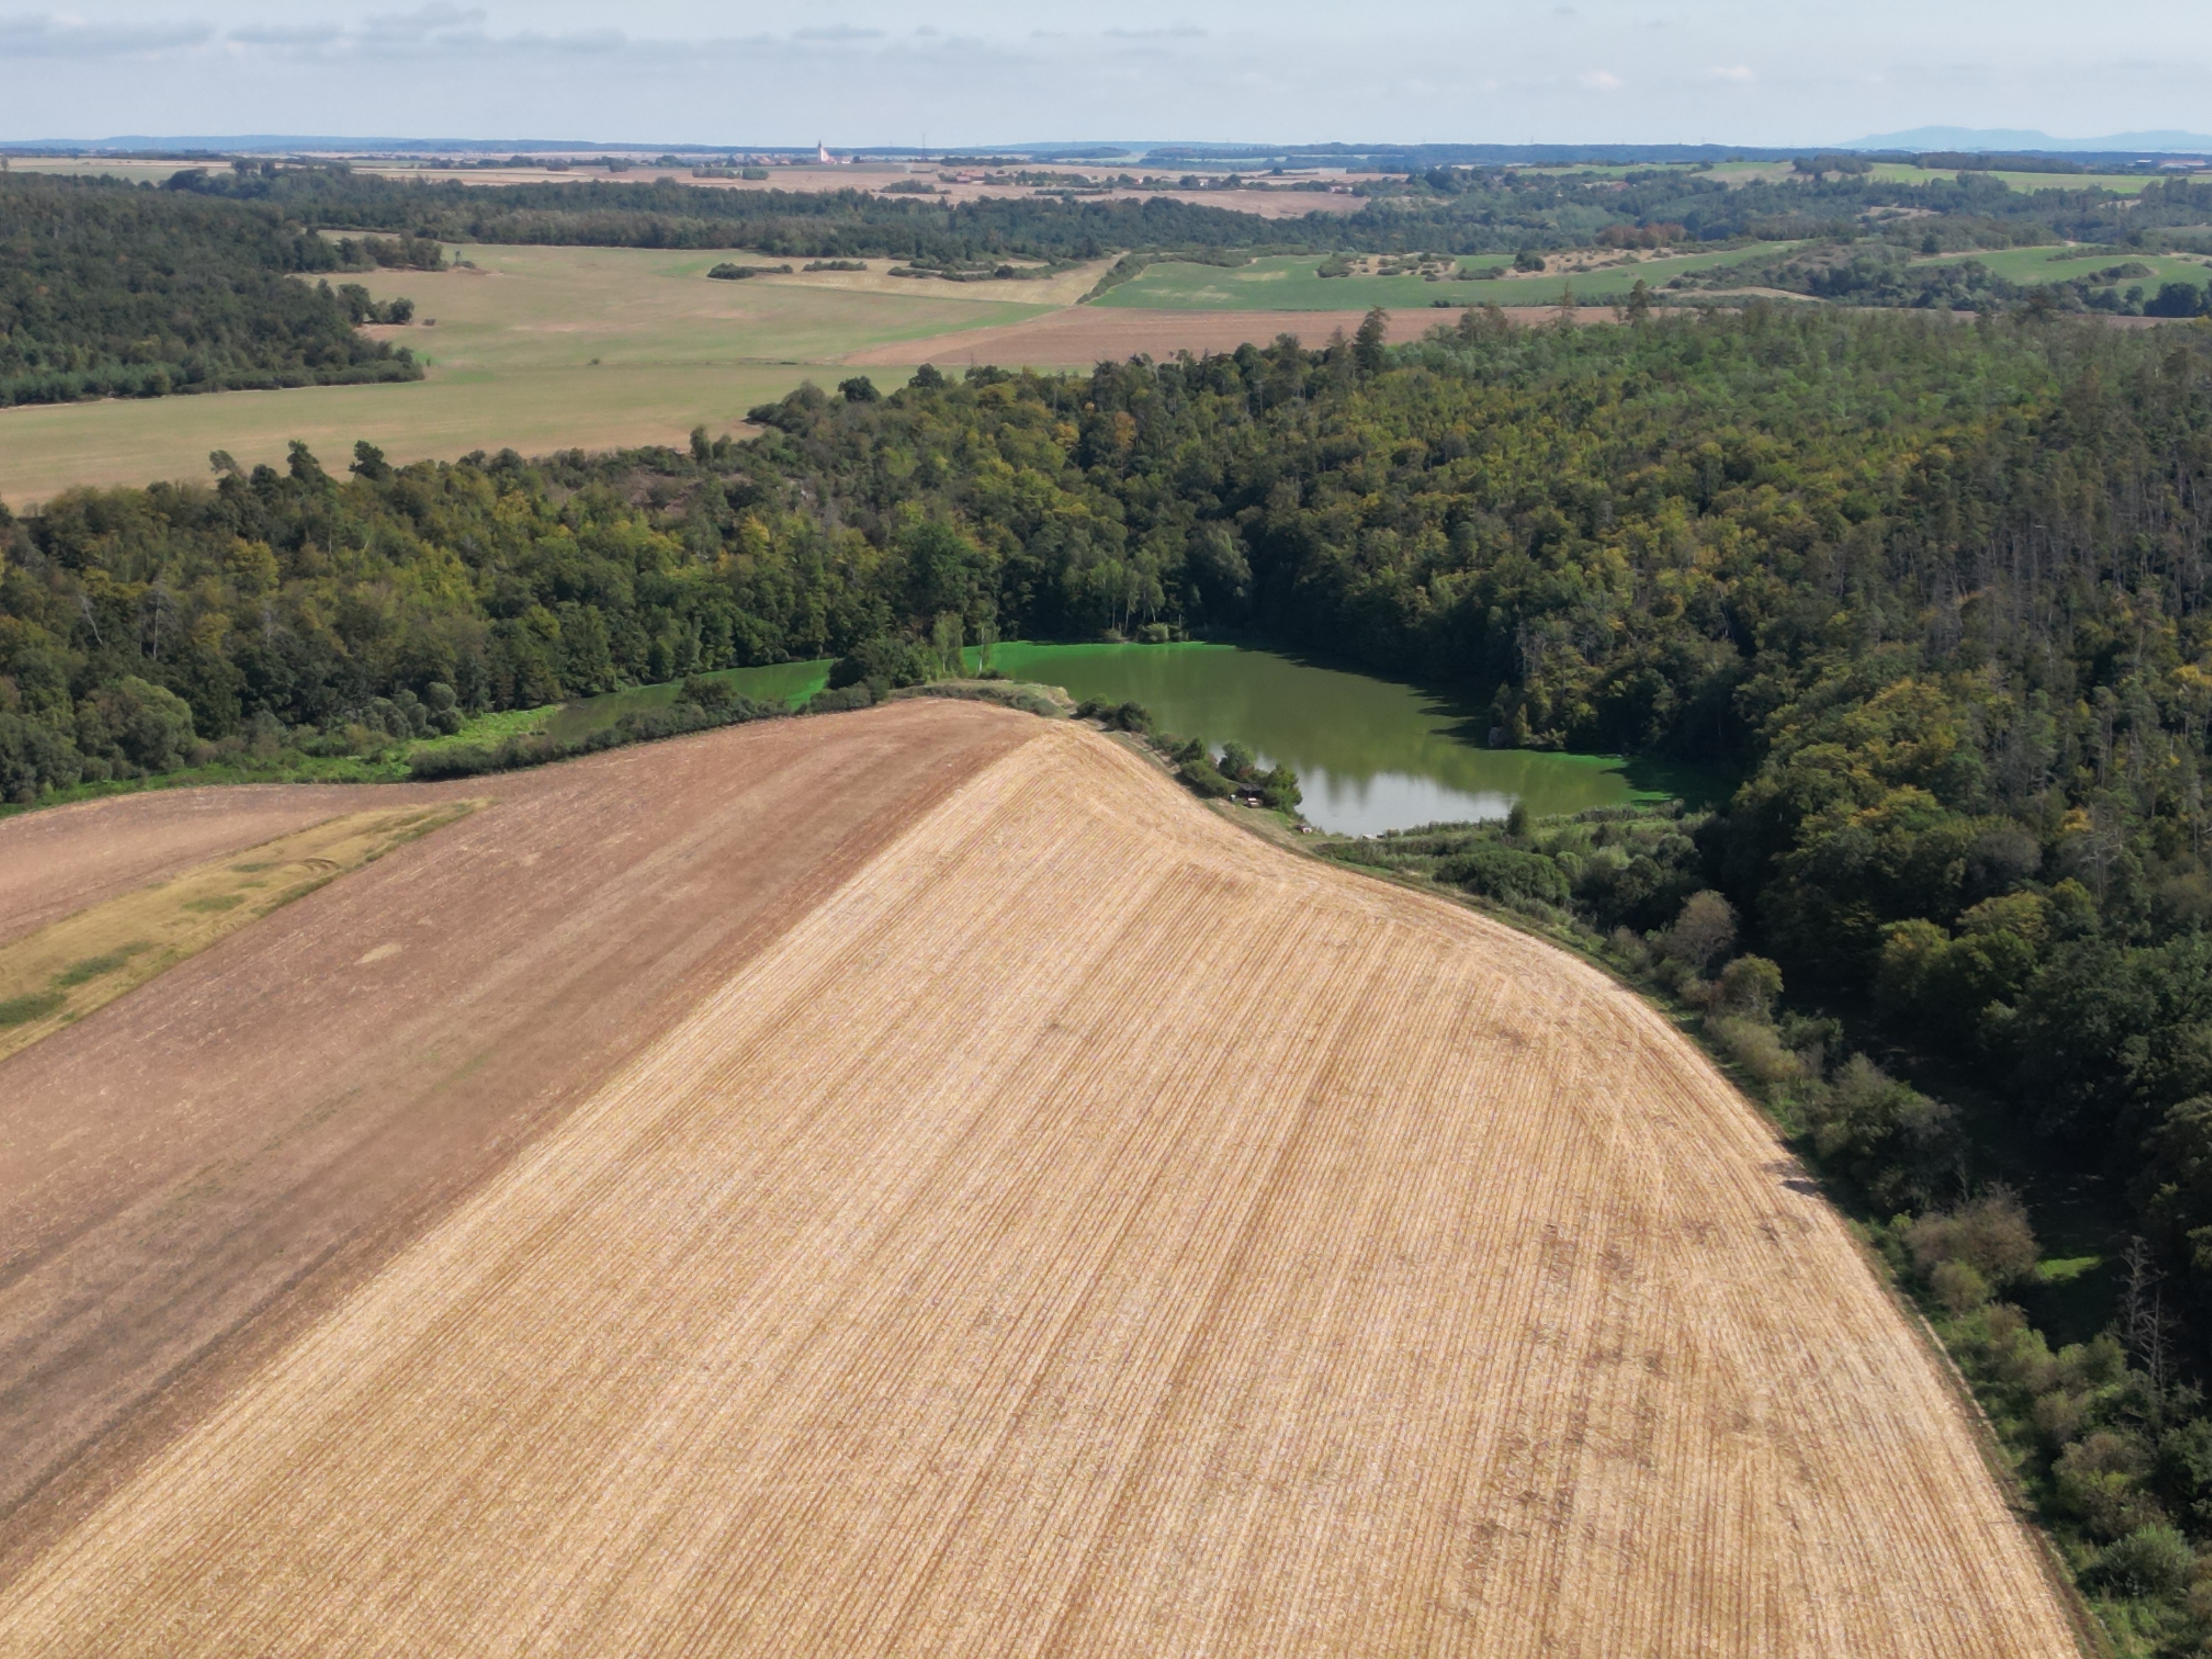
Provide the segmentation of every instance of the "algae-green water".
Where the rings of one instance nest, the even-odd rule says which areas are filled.
[[[1269,764],[1289,764],[1301,777],[1306,816],[1324,830],[1367,835],[1437,822],[1503,818],[1518,800],[1540,817],[1681,793],[1700,799],[1713,792],[1713,778],[1609,757],[1488,748],[1485,712],[1413,686],[1304,662],[1279,653],[1214,643],[1050,645],[1016,641],[994,647],[992,665],[1012,678],[1064,686],[1075,698],[1144,703],[1160,729],[1220,744],[1242,741]],[[627,690],[562,706],[548,729],[570,741],[632,712],[667,706],[680,687],[674,683]],[[828,659],[710,673],[747,696],[801,705],[827,681]]]
[[[1208,643],[1053,645],[1012,641],[994,647],[993,665],[1013,678],[1060,685],[1076,698],[1142,703],[1161,730],[1206,738],[1215,749],[1232,739],[1298,773],[1308,818],[1331,832],[1369,834],[1431,823],[1503,818],[1519,800],[1539,817],[1701,791],[1711,781],[1601,757],[1488,748],[1485,712],[1409,685],[1314,665],[1269,651]]]

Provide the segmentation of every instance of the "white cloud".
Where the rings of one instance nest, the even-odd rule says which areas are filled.
[[[1608,94],[1621,90],[1626,83],[1620,77],[1608,70],[1595,70],[1582,74],[1577,77],[1577,84],[1589,90]]]
[[[334,24],[294,26],[275,25],[257,25],[231,29],[225,37],[228,40],[246,46],[298,46],[325,44],[339,38],[342,32]]]
[[[423,39],[464,26],[480,31],[487,15],[481,8],[465,11],[447,3],[428,3],[410,13],[373,15],[366,20],[362,32],[371,38]]]
[[[1716,65],[1709,70],[1710,78],[1736,83],[1750,83],[1755,79],[1753,72],[1747,65],[1723,66]]]
[[[103,26],[48,14],[0,17],[0,58],[106,58],[149,55],[202,45],[214,37],[215,30],[203,23],[146,27]]]

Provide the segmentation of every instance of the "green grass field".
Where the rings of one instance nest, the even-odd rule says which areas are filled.
[[[2097,188],[2128,195],[2139,194],[2155,175],[2135,173],[2105,173],[2060,174],[1993,170],[1987,176],[2003,180],[2013,191],[2030,192],[2041,190],[2077,190]],[[1958,176],[1954,170],[1925,169],[1909,163],[1876,162],[1872,166],[1872,176],[1887,180],[1918,185],[1938,179],[1952,179]]]
[[[1915,264],[1928,265],[1978,260],[1996,276],[2021,285],[2035,285],[2073,280],[2118,264],[2130,264],[2151,267],[2152,276],[2125,279],[2119,287],[2140,286],[2151,295],[2165,283],[2183,282],[2203,287],[2212,282],[2212,269],[2202,259],[2178,255],[2110,252],[2056,246],[1937,256]]]
[[[373,331],[430,358],[428,379],[418,383],[31,406],[0,410],[0,499],[19,507],[72,484],[143,483],[156,478],[205,477],[209,451],[225,448],[244,465],[282,462],[289,439],[303,439],[328,463],[343,462],[357,438],[378,444],[396,463],[510,447],[526,453],[682,441],[693,426],[732,429],[749,409],[811,379],[827,386],[850,373],[837,360],[860,349],[1015,321],[1053,309],[1087,273],[1052,283],[957,285],[854,275],[711,281],[703,273],[729,253],[550,247],[474,247],[458,250],[475,268],[435,272],[378,271],[358,277],[380,300],[407,295],[430,325]],[[885,390],[904,381],[902,369],[867,370]]]
[[[1418,276],[1320,278],[1313,256],[1268,258],[1235,270],[1195,264],[1166,263],[1152,265],[1135,279],[1115,287],[1094,303],[1103,307],[1177,309],[1313,311],[1362,309],[1378,305],[1395,310],[1413,310],[1444,299],[1456,304],[1541,307],[1557,302],[1563,288],[1571,288],[1578,301],[1606,304],[1626,297],[1639,277],[1656,289],[1673,276],[1741,261],[1757,250],[1736,248],[1675,257],[1651,257],[1636,263],[1573,274],[1553,273],[1492,280],[1431,282]],[[1460,264],[1477,269],[1507,260],[1468,256]]]

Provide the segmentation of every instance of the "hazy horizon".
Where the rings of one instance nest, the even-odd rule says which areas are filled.
[[[1191,141],[1474,143],[1831,144],[1926,125],[2041,130],[2058,138],[2212,125],[2200,88],[2212,64],[2212,10],[2167,19],[2155,54],[2124,44],[2083,52],[2079,10],[2040,1],[1906,9],[1889,0],[1855,11],[1850,31],[1735,0],[1592,0],[1520,8],[1402,3],[1348,16],[1340,8],[1218,0],[1202,5],[1132,0],[1103,28],[1093,14],[982,0],[951,0],[922,14],[879,0],[845,0],[775,27],[690,0],[651,0],[618,13],[566,0],[368,12],[324,0],[275,7],[259,0],[96,0],[73,11],[0,16],[0,64],[14,71],[0,141],[252,131],[492,139],[540,134],[615,142],[947,147],[1010,142],[1011,133],[1170,133]]]

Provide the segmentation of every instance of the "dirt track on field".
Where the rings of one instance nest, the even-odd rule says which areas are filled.
[[[1351,337],[1363,321],[1364,312],[1182,311],[1079,306],[1022,322],[878,346],[850,355],[841,361],[854,366],[935,364],[942,368],[987,363],[1008,368],[1087,368],[1100,361],[1120,361],[1141,353],[1164,359],[1186,349],[1195,355],[1231,352],[1247,341],[1265,347],[1284,333],[1294,335],[1310,349],[1323,347],[1338,330]],[[1394,344],[1415,341],[1440,324],[1456,325],[1460,311],[1432,308],[1397,311],[1390,316],[1389,337]],[[1539,312],[1539,320],[1557,315],[1547,307]]]
[[[0,1600],[0,1653],[1147,1654],[2039,1656],[2076,1650],[2067,1610],[1980,1461],[1966,1413],[1827,1208],[1779,1156],[1768,1128],[1662,1019],[1591,969],[1468,911],[1272,849],[1200,808],[1143,763],[1094,733],[957,709],[897,709],[844,718],[813,761],[875,743],[872,781],[920,733],[988,732],[999,758],[966,774],[749,960],[662,981],[681,1014],[592,1074],[586,1097],[30,1560]],[[517,799],[368,872],[443,872],[447,908],[415,894],[423,939],[499,925],[465,876],[545,830]],[[391,932],[394,902],[354,878],[295,908],[353,899],[314,931],[327,962]],[[567,934],[571,950],[666,921],[605,904]],[[112,1061],[170,1041],[143,1022]],[[656,780],[666,746],[621,757]]]
[[[126,798],[0,823],[0,870],[26,857],[59,878],[72,840],[92,872],[75,884],[88,902],[334,813],[466,795],[494,804],[277,911],[0,1066],[0,1583],[22,1558],[245,1374],[633,1055],[945,790],[1029,732],[1027,717],[939,703],[866,724],[784,720],[606,755],[556,768],[447,785],[191,791]]]

